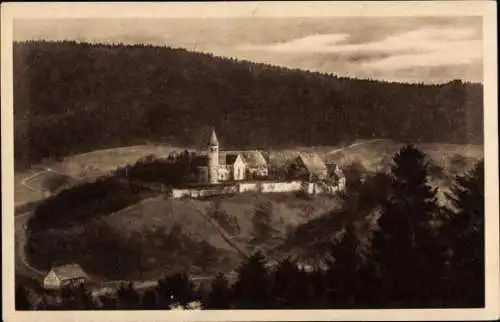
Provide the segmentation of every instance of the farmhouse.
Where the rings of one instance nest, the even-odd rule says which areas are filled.
[[[257,151],[242,151],[238,152],[243,158],[244,162],[245,160],[247,177],[252,178],[264,178],[268,176],[268,164],[261,152]]]
[[[325,180],[328,176],[328,169],[326,165],[323,161],[317,154],[309,152],[300,152],[298,156],[291,162],[289,167],[291,174],[293,177],[311,181],[312,180]]]
[[[43,281],[43,288],[51,290],[60,290],[64,288],[78,286],[90,280],[88,276],[79,265],[75,264],[70,264],[68,265],[60,266],[52,268],[45,277]]]
[[[211,184],[215,184],[226,181],[239,181],[246,180],[250,178],[261,177],[266,177],[268,174],[268,165],[262,153],[258,151],[219,151],[219,143],[214,129],[210,138],[207,154],[198,155],[193,158],[194,165],[199,169],[199,181]]]

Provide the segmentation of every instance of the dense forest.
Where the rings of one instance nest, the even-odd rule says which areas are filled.
[[[482,85],[454,81],[440,85],[408,84],[341,78],[331,75],[295,70],[192,52],[182,49],[144,45],[111,45],[78,43],[69,41],[59,42],[31,41],[14,43],[14,64],[15,161],[17,166],[28,165],[44,158],[55,158],[96,149],[151,142],[163,142],[187,146],[197,145],[209,127],[215,126],[226,147],[275,147],[303,145],[332,145],[361,138],[376,137],[415,142],[482,143]]]

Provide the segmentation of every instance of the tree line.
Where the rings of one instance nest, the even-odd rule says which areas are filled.
[[[17,166],[29,165],[45,158],[57,158],[72,154],[106,148],[150,142],[164,142],[184,146],[196,146],[207,136],[211,126],[215,126],[227,148],[270,148],[311,145],[335,145],[361,138],[381,137],[398,141],[464,143],[482,143],[483,118],[482,85],[457,81],[437,85],[407,84],[343,78],[335,76],[218,57],[177,48],[157,47],[146,45],[107,45],[70,42],[29,41],[14,43],[14,89],[15,157]]]
[[[339,242],[329,244],[324,259],[328,264],[325,268],[315,267],[308,269],[299,266],[294,258],[286,257],[275,267],[268,267],[266,255],[256,252],[237,269],[237,277],[234,281],[221,274],[217,275],[209,291],[196,291],[186,275],[178,274],[160,281],[157,289],[146,293],[142,296],[130,295],[130,303],[119,299],[117,307],[160,309],[171,308],[172,301],[183,306],[197,300],[206,309],[240,309],[341,308],[402,308],[483,307],[485,302],[484,249],[484,162],[480,161],[469,171],[457,176],[447,197],[451,204],[442,207],[437,201],[437,190],[429,185],[429,166],[426,155],[415,146],[407,145],[395,154],[387,184],[387,193],[383,197],[372,239],[367,251],[362,249],[361,236],[354,225],[348,223]],[[25,304],[20,290],[20,294],[15,303]],[[133,294],[131,287],[128,292],[123,294]]]
[[[199,181],[199,170],[194,161],[196,153],[185,150],[181,152],[172,152],[168,157],[160,158],[153,155],[142,158],[133,164],[128,166],[122,167],[115,174],[132,182],[137,181],[144,182],[159,183],[171,187],[177,187],[191,183],[195,183]]]

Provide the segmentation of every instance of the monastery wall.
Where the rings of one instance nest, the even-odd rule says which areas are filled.
[[[309,194],[334,194],[344,189],[344,188],[341,184],[335,185],[329,185],[321,183],[318,183],[295,181],[289,182],[247,182],[237,183],[233,185],[228,185],[217,187],[204,188],[203,187],[180,189],[175,188],[170,190],[170,196],[173,198],[180,198],[184,197],[197,198],[206,197],[216,195],[223,195],[248,192],[271,193],[280,193],[304,191]]]

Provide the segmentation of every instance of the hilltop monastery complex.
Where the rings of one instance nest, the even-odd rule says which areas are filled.
[[[310,194],[325,193],[334,193],[345,189],[345,178],[341,170],[336,166],[331,169],[330,174],[326,165],[317,154],[301,152],[288,163],[288,169],[292,169],[294,174],[289,181],[277,181],[269,179],[269,163],[261,152],[255,150],[233,151],[220,151],[219,144],[215,130],[212,131],[206,152],[195,155],[193,161],[199,173],[198,182],[205,185],[201,187],[186,189],[172,189],[172,196],[176,198],[185,196],[198,197],[215,194],[240,193],[245,191],[268,192],[282,192],[303,191]]]

